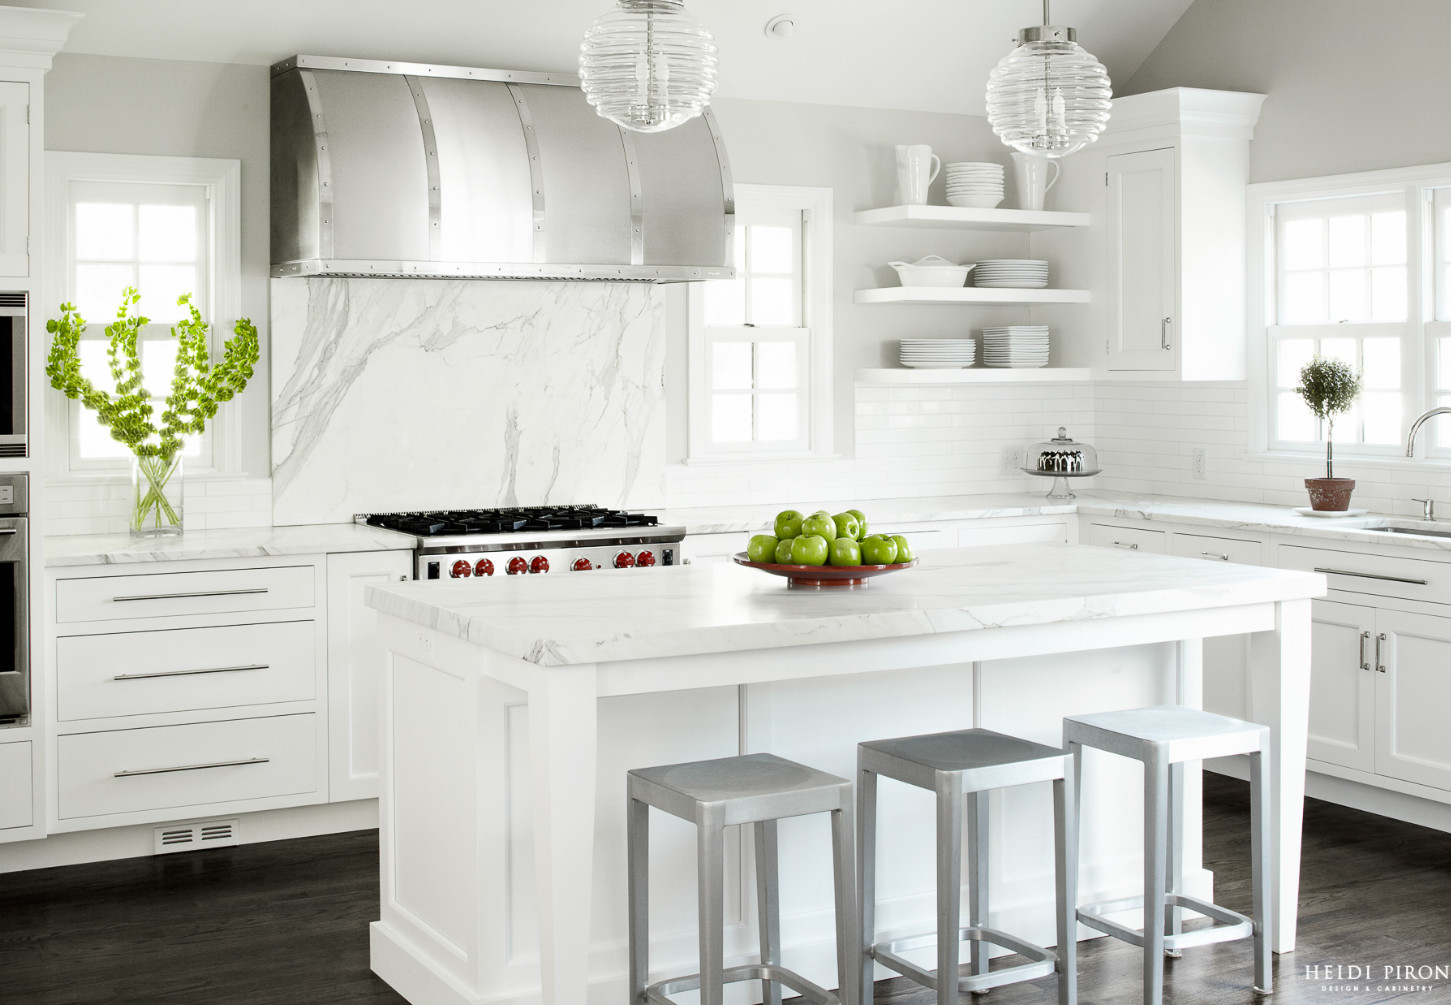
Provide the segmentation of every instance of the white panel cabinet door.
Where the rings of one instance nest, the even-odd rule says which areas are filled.
[[[1367,771],[1375,770],[1375,729],[1376,679],[1374,638],[1377,612],[1372,608],[1325,601],[1312,602],[1312,643],[1308,751],[1308,758]]]
[[[1451,729],[1447,729],[1446,710],[1451,707],[1451,619],[1382,609],[1377,616],[1377,640],[1381,646],[1380,665],[1386,669],[1377,674],[1375,771],[1379,774],[1451,791]]]
[[[1112,370],[1173,371],[1177,365],[1178,213],[1177,150],[1170,148],[1108,156],[1110,305],[1108,369]]]
[[[32,822],[32,776],[31,745],[29,741],[0,744],[0,841],[5,839],[4,831],[16,828],[28,828]]]
[[[22,82],[0,82],[0,275],[18,277],[29,275],[30,133],[29,114],[29,84]]]
[[[366,585],[411,580],[414,556],[407,551],[332,554],[327,557],[328,631],[328,699],[329,801],[335,802],[378,797],[379,746],[379,690],[383,669],[383,647],[377,635],[377,612],[363,604]]]

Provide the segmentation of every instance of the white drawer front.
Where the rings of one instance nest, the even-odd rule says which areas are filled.
[[[1291,569],[1327,571],[1329,590],[1411,599],[1451,605],[1451,563],[1432,562],[1388,556],[1346,552],[1286,545],[1279,548],[1280,566]]]
[[[1193,534],[1176,533],[1173,538],[1173,554],[1177,556],[1250,565],[1263,564],[1263,549],[1260,542]]]
[[[316,624],[311,621],[58,638],[57,647],[58,718],[63,721],[164,712],[211,709],[316,698]]]
[[[59,817],[66,819],[309,793],[317,790],[315,715],[292,715],[68,735],[58,737]]]
[[[31,745],[29,741],[0,744],[0,829],[31,826],[32,821],[32,788]]]
[[[1167,552],[1166,531],[1154,529],[1130,528],[1095,523],[1090,526],[1089,545],[1160,554]]]
[[[963,547],[997,545],[1015,543],[1067,543],[1067,526],[1061,522],[1053,523],[1008,525],[958,526],[956,546]]]
[[[81,579],[61,579],[56,582],[56,618],[59,623],[313,607],[315,571],[310,566],[270,568],[102,577]]]

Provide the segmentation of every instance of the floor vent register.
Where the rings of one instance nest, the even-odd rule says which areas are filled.
[[[220,847],[235,846],[239,844],[237,833],[238,819],[197,822],[171,825],[154,829],[154,854],[165,854],[195,850],[207,847]]]

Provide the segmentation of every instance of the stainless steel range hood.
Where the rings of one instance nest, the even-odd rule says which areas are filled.
[[[271,98],[271,275],[527,279],[581,279],[668,282],[731,277],[734,204],[727,157],[711,113],[657,135],[630,133],[594,113],[572,76],[298,55],[273,66]]]

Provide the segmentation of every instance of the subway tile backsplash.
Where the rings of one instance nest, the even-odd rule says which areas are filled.
[[[44,502],[45,531],[46,535],[125,534],[128,529],[129,501],[132,490],[129,477],[88,479],[83,482],[47,483]],[[271,526],[272,487],[270,478],[191,478],[183,483],[183,525],[187,531]]]

